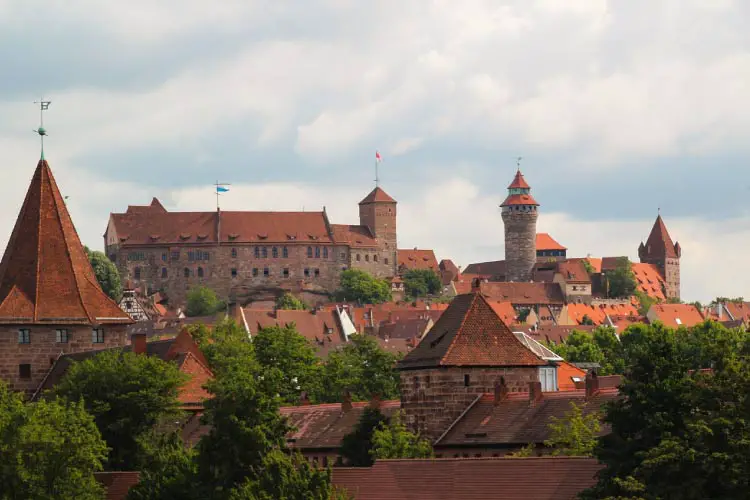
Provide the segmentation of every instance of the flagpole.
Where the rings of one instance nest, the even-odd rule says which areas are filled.
[[[378,161],[376,157],[375,164],[375,182],[377,188],[379,185],[378,166]]]

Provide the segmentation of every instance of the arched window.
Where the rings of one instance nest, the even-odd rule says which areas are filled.
[[[168,272],[166,267],[163,267],[161,270],[161,277],[164,279],[168,277]]]
[[[190,269],[186,267],[185,269],[184,267],[184,276],[185,278],[189,278],[190,276]]]
[[[276,246],[272,247],[272,257],[274,258],[278,258],[278,250]]]
[[[328,249],[329,248],[325,247],[323,249],[323,258],[326,259],[328,258]]]
[[[389,264],[389,262],[388,258],[385,258],[384,260],[384,264],[387,265]]]
[[[312,258],[313,256],[313,251],[312,247],[309,246],[307,249],[307,256],[308,258]]]
[[[268,250],[266,246],[262,247],[262,256],[264,259],[268,257]]]
[[[141,278],[141,268],[139,267],[135,267],[134,270],[134,279],[136,280],[140,280]]]
[[[284,258],[288,258],[288,249],[287,247],[283,247],[282,250],[282,257]]]
[[[203,278],[204,274],[203,268],[202,267],[198,267],[197,270],[197,275],[199,278]]]
[[[259,258],[260,254],[260,250],[258,246],[254,247],[254,256],[255,258]]]
[[[374,255],[373,257],[373,261],[376,262],[378,262],[378,255]]]
[[[369,262],[370,258],[369,259],[369,254],[366,254],[365,257],[365,261],[368,262]]]
[[[361,260],[361,255],[359,254],[356,255],[356,260],[359,261]]]
[[[320,258],[321,254],[320,253],[320,247],[316,246],[315,249],[315,258]]]

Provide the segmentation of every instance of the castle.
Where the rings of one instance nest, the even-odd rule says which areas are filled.
[[[397,202],[380,187],[376,187],[359,204],[359,225],[330,224],[325,208],[319,212],[254,212],[248,211],[170,212],[155,198],[148,206],[129,206],[125,213],[111,213],[104,237],[106,255],[116,264],[122,278],[141,288],[162,292],[175,304],[181,303],[190,287],[203,284],[215,290],[220,297],[229,299],[275,293],[279,290],[333,292],[338,288],[340,272],[347,269],[361,269],[379,278],[389,278],[397,275]]]

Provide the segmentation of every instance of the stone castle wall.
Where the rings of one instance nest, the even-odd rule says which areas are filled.
[[[104,333],[104,343],[92,343],[92,326],[50,326],[20,325],[18,326],[0,326],[0,379],[8,383],[13,390],[24,391],[29,395],[34,392],[47,374],[52,365],[60,353],[72,353],[127,345],[129,343],[124,325],[102,326]],[[59,328],[68,330],[68,343],[57,343],[56,330]],[[29,330],[30,343],[26,344],[19,343],[19,331],[22,327]],[[20,372],[22,364],[30,364],[30,373],[28,378],[22,378]]]
[[[405,370],[400,373],[401,404],[407,426],[432,440],[439,437],[479,395],[494,392],[495,385],[503,378],[510,392],[527,392],[530,381],[539,381],[538,369],[534,367],[488,368],[474,367],[449,367],[417,370]]]
[[[680,262],[679,258],[670,258],[666,260],[663,270],[662,270],[665,280],[667,298],[671,298],[680,299]]]
[[[534,266],[536,262],[536,223],[538,215],[538,211],[522,212],[507,210],[502,213],[505,232],[505,251],[506,281],[523,282],[531,281]]]

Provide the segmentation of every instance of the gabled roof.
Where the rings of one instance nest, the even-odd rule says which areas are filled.
[[[654,304],[648,312],[648,318],[653,321],[661,321],[665,326],[673,328],[686,327],[691,327],[703,322],[705,319],[698,308],[693,304]]]
[[[87,257],[48,164],[45,160],[40,160],[38,164],[4,254],[0,267],[0,324],[17,323],[92,324],[108,323],[115,324],[130,324],[133,320],[112,300],[102,291]]]
[[[482,293],[493,299],[501,300],[510,302],[514,305],[531,305],[544,304],[561,305],[565,302],[561,287],[558,283],[528,282],[481,282],[480,287]]]
[[[379,202],[394,203],[398,203],[380,187],[376,187],[358,204],[366,204]]]
[[[508,189],[520,188],[521,189],[530,189],[530,187],[525,180],[523,175],[519,169],[518,169],[511,184],[508,187]]]
[[[434,253],[432,249],[397,249],[398,266],[407,270],[418,269],[429,269],[437,273],[439,272],[439,266]]]
[[[536,233],[536,250],[567,250],[567,248],[563,246],[555,240],[547,233]]]
[[[637,284],[637,288],[648,296],[660,300],[666,300],[664,292],[665,282],[659,270],[654,264],[642,263],[631,263],[631,268],[634,274]]]
[[[378,247],[378,241],[372,234],[370,230],[367,226],[355,225],[348,225],[330,224],[335,242],[339,244],[345,244],[353,248],[371,248]]]
[[[583,263],[583,259],[569,259],[565,261],[558,262],[556,271],[562,275],[562,277],[566,283],[591,283],[591,280],[587,271]]]
[[[415,349],[408,353],[398,365],[400,369],[428,368],[442,366],[538,366],[547,364],[525,347],[497,315],[484,297],[479,292],[457,296]]]
[[[675,246],[660,215],[658,215],[647,240],[645,246],[646,255],[655,257],[678,258]]]

